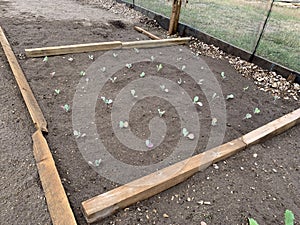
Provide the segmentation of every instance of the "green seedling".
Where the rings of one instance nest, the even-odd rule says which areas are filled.
[[[189,138],[187,139],[193,140],[195,137],[193,133],[187,132],[189,131],[185,128],[183,128],[182,131],[183,136]]]
[[[294,221],[295,217],[292,211],[288,210],[286,210],[284,215],[285,217],[285,225],[294,225]]]
[[[77,138],[84,137],[87,135],[85,134],[81,134],[79,131],[75,130],[74,129],[73,133],[76,139]]]
[[[155,59],[155,57],[154,56],[150,56],[152,57],[150,58],[153,63]]]
[[[182,79],[181,78],[176,82],[180,85],[182,84]]]
[[[166,87],[165,85],[160,85],[161,90],[167,93],[169,92],[169,91]]]
[[[56,73],[57,72],[51,72],[50,75],[51,78],[53,78]]]
[[[181,69],[183,72],[186,68],[186,66],[184,64]]]
[[[153,143],[149,140],[145,140],[147,141],[145,142],[147,147],[149,148],[153,148],[154,147]]]
[[[286,210],[284,216],[285,225],[294,225],[294,220],[295,218],[293,212],[289,210]],[[249,224],[250,225],[259,225],[258,222],[257,222],[252,218],[248,218]]]
[[[94,56],[92,55],[88,55],[88,57],[90,60],[94,60]]]
[[[163,111],[160,109],[158,109],[159,116],[162,117],[165,113],[165,111]]]
[[[142,72],[140,75],[141,78],[144,78],[146,74],[144,73],[146,72]]]
[[[229,94],[229,96],[228,94],[226,98],[227,100],[234,99],[234,95],[232,94]]]
[[[85,76],[86,74],[86,72],[85,71],[81,71],[80,74],[80,76]]]
[[[139,49],[135,48],[134,47],[134,51],[138,54],[140,52]]]
[[[176,59],[178,60],[176,61],[181,61],[182,59],[182,57],[180,57]]]
[[[135,98],[139,97],[136,95],[136,91],[134,89],[130,91],[132,96]]]
[[[100,70],[104,73],[106,71],[106,67],[102,67]]]
[[[109,81],[110,79],[112,83],[116,83],[115,82],[117,79],[117,77],[112,77],[114,78],[109,78]]]
[[[158,73],[163,67],[163,65],[161,64],[157,65],[156,65]]]
[[[223,80],[226,79],[225,72],[221,72],[221,77]]]
[[[258,108],[255,108],[254,110],[254,114],[258,114],[262,111]]]
[[[132,64],[126,64],[126,66],[128,69],[132,68]]]
[[[243,118],[246,119],[251,119],[252,117],[252,115],[248,113],[247,113],[245,117]]]
[[[106,105],[112,104],[113,102],[113,100],[111,99],[106,99],[106,98],[102,96],[101,98]]]
[[[49,58],[48,60],[48,56],[45,56],[43,60],[43,62],[48,62]]]
[[[120,121],[119,123],[119,127],[122,128],[128,128],[129,124],[127,121]]]
[[[217,120],[218,122],[217,118],[212,118],[211,126],[212,124],[212,126],[216,126],[217,124]]]
[[[98,167],[99,167],[102,161],[100,158],[99,160],[95,160],[95,162],[94,163],[90,161],[88,163],[93,166]]]
[[[202,85],[204,80],[205,79],[200,79],[198,83],[200,85]]]
[[[63,106],[60,107],[66,111],[64,112],[69,112],[70,110],[70,106],[67,104],[66,104]]]
[[[212,101],[213,100],[219,97],[218,95],[217,97],[217,93],[214,93],[212,97]]]
[[[118,57],[118,54],[117,53],[113,53],[113,57],[116,58]]]
[[[203,106],[202,102],[199,101],[199,97],[197,96],[195,96],[193,100],[193,103],[199,105],[199,106]]]
[[[259,225],[254,219],[250,218],[247,220],[249,221],[249,225]]]
[[[55,89],[55,92],[57,95],[60,94],[61,91],[59,89]]]

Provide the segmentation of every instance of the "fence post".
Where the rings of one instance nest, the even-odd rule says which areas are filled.
[[[169,30],[168,34],[170,35],[174,34],[177,30],[179,21],[180,13],[182,2],[182,0],[173,0],[172,13],[170,19]]]

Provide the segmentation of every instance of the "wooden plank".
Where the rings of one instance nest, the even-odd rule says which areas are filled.
[[[227,143],[207,151],[175,164],[124,185],[112,190],[92,198],[86,201],[82,202],[82,209],[86,219],[90,223],[104,218],[114,213],[116,210],[124,208],[139,201],[146,199],[171,187],[181,182],[182,182],[195,173],[203,170],[212,164],[227,158],[241,150],[247,147],[260,142],[265,139],[281,133],[294,126],[300,122],[300,108],[270,123],[239,138]]]
[[[53,225],[76,225],[76,221],[70,206],[65,192],[58,173],[51,153],[46,140],[40,130],[39,130],[34,133],[32,137],[33,141],[33,147],[34,155],[36,162],[41,182],[45,195],[49,212],[52,220]]]
[[[192,39],[189,36],[184,38],[177,38],[158,40],[148,40],[128,42],[118,42],[120,41],[99,43],[85,44],[73,45],[63,46],[49,47],[30,49],[25,49],[26,55],[29,57],[34,57],[49,56],[66,54],[73,53],[80,53],[94,51],[108,50],[124,48],[124,49],[135,48],[149,48],[167,46],[185,44]]]
[[[242,137],[243,141],[249,146],[257,144],[263,141],[279,134],[300,123],[300,108],[284,116],[265,125],[243,136]]]
[[[91,223],[104,218],[114,213],[116,210],[124,208],[132,204],[150,197],[182,182],[197,172],[205,169],[211,164],[229,156],[240,150],[244,149],[246,146],[240,138],[220,146],[170,166],[149,175],[136,180],[132,182],[97,196],[82,203],[82,209],[88,223]]]
[[[147,31],[140,27],[136,26],[134,26],[134,29],[139,32],[144,34],[150,38],[154,40],[159,40],[162,39],[157,36]]]
[[[168,46],[185,44],[187,43],[192,39],[189,37],[185,37],[183,38],[175,38],[156,40],[148,40],[140,41],[124,42],[122,43],[122,47],[123,49],[136,48],[150,48]]]
[[[84,44],[71,45],[63,46],[49,47],[39,48],[29,49],[25,49],[26,56],[29,57],[33,57],[50,56],[67,54],[76,53],[82,53],[87,52],[100,51],[116,49],[120,49],[122,45],[123,44],[119,41],[115,41],[111,42],[92,43]]]
[[[41,129],[42,131],[47,132],[47,123],[39,106],[30,87],[22,70],[7,39],[1,26],[0,27],[0,41],[7,58],[20,90],[24,100],[32,119],[34,124],[37,129]]]

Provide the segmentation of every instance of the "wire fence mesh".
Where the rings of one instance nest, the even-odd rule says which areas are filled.
[[[270,16],[267,22],[260,42],[257,49],[256,54],[294,70],[300,71],[300,1],[294,0],[284,2],[276,0],[272,8],[272,0],[189,0],[187,4],[184,3],[181,11],[180,22],[184,23],[201,31],[252,53],[255,49],[258,40],[267,16],[270,10]],[[170,18],[173,0],[127,0],[126,2],[139,6],[163,15]]]

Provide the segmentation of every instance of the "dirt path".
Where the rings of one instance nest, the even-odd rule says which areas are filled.
[[[211,225],[226,224],[247,224],[247,217],[255,217],[260,224],[283,224],[283,215],[285,208],[294,211],[298,222],[300,217],[299,151],[300,145],[298,139],[300,132],[299,126],[261,145],[255,146],[194,176],[185,182],[148,200],[136,204],[97,224],[184,224],[199,225],[202,220]],[[86,224],[80,209],[80,202],[113,188],[119,185],[99,175],[89,166],[80,153],[73,134],[72,113],[66,113],[61,109],[61,105],[72,102],[80,77],[79,72],[87,69],[91,62],[87,53],[65,56],[49,57],[49,62],[45,64],[41,58],[35,59],[20,58],[20,63],[49,124],[49,134],[47,138],[66,191],[79,224]],[[42,0],[22,1],[0,1],[0,23],[4,28],[16,54],[24,54],[24,48],[101,41],[147,39],[143,35],[136,33],[131,27],[140,20],[115,14],[87,4],[79,4],[75,1]],[[32,153],[31,135],[34,129],[3,52],[0,49],[0,139],[1,143],[0,224],[51,224]],[[248,132],[299,107],[299,102],[291,100],[287,101],[276,100],[270,95],[259,90],[252,80],[242,77],[225,61],[202,57],[221,85],[224,95],[235,93],[235,98],[226,102],[227,118],[225,142]],[[100,121],[105,117],[109,118],[108,110],[101,108],[99,102],[97,109],[99,130],[103,132],[104,139],[109,141],[112,136],[106,132],[108,126],[107,121]],[[241,119],[256,107],[260,107],[261,113],[250,120]],[[109,83],[103,94],[112,94],[112,90],[122,89],[123,81],[115,86]],[[135,110],[138,116],[143,114],[141,108],[153,107],[151,101],[137,106]],[[143,132],[142,119],[132,114],[136,122],[136,130]],[[165,74],[175,79],[178,73],[171,68],[165,67]],[[164,35],[162,31],[148,26],[147,29],[160,36]],[[124,153],[119,155],[125,162],[133,159]],[[136,68],[151,71],[147,64],[141,64]],[[224,82],[219,75],[224,71],[227,77]],[[194,95],[193,86],[186,86],[188,91]],[[101,57],[102,52],[93,53],[95,58]],[[204,128],[203,137],[207,137],[209,132]],[[121,70],[118,80],[125,79]],[[61,89],[59,96],[54,93],[55,89]],[[172,150],[169,142],[165,146],[167,150]],[[119,149],[118,142],[113,142],[115,149]],[[210,126],[206,116],[204,124]],[[68,57],[72,57],[74,61],[67,61]],[[96,4],[99,0],[89,1]],[[208,109],[203,109],[205,116]],[[55,71],[55,76],[49,75]],[[249,91],[243,91],[246,86]],[[141,162],[145,161],[140,157]]]

